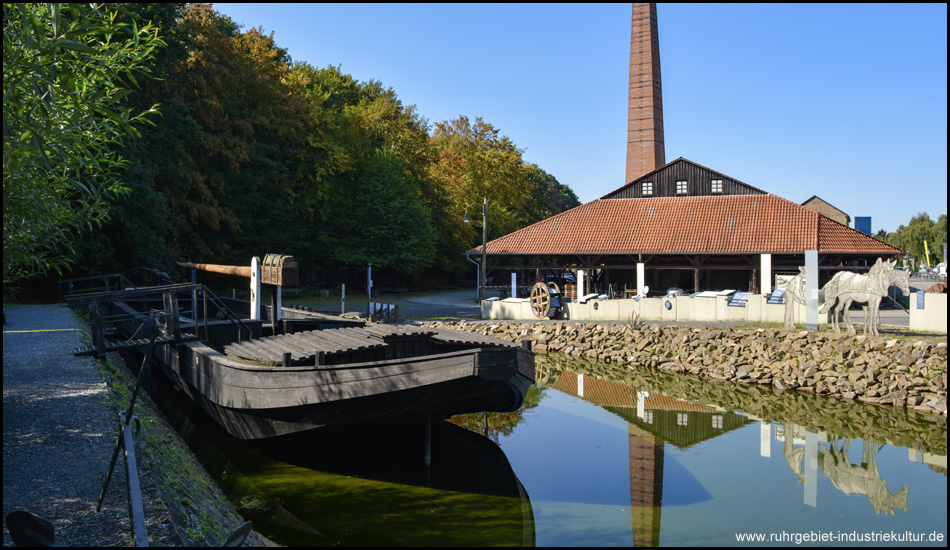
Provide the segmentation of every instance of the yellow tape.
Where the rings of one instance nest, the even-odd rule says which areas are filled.
[[[75,328],[68,328],[66,329],[48,329],[26,330],[20,330],[10,331],[4,330],[3,332],[4,334],[11,333],[19,333],[42,332],[68,331],[81,331],[81,329]]]

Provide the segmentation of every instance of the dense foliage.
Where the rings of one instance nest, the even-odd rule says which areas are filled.
[[[924,267],[929,256],[931,267],[946,259],[943,255],[943,246],[947,241],[947,214],[941,214],[935,223],[927,213],[919,213],[906,225],[901,225],[895,232],[883,235],[879,233],[878,237],[892,245],[902,249],[913,259],[915,268]],[[927,247],[925,251],[925,241]]]
[[[124,136],[137,136],[137,124],[152,108],[139,109],[131,106],[127,98],[138,81],[148,77],[150,56],[161,42],[154,27],[125,16],[109,4],[3,4],[3,227],[4,285],[67,266],[78,234],[105,221],[110,203],[127,190],[119,174],[127,164],[119,152]]]
[[[161,116],[139,132],[112,131],[117,137],[103,144],[122,143],[127,161],[115,179],[131,192],[101,194],[114,201],[109,222],[76,244],[74,276],[123,271],[142,265],[172,272],[177,261],[247,264],[251,257],[269,253],[292,254],[300,263],[304,283],[329,285],[365,279],[366,263],[374,264],[374,278],[384,283],[429,277],[429,281],[472,276],[462,252],[481,243],[481,197],[489,197],[489,237],[494,238],[579,204],[576,195],[549,174],[523,160],[521,149],[486,121],[464,117],[431,125],[379,81],[360,82],[331,65],[322,69],[294,60],[260,29],[244,30],[205,4],[128,4],[123,9],[156,25],[167,46],[150,59],[141,56],[136,62],[156,78],[139,80],[142,89],[124,99],[129,113],[158,103]],[[5,257],[7,248],[6,181],[6,134],[5,130]],[[49,17],[38,7],[30,6],[34,17]],[[463,224],[466,211],[477,223]]]

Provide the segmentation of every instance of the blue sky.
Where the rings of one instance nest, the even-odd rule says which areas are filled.
[[[667,162],[681,156],[796,203],[817,195],[853,216],[872,216],[872,229],[893,231],[922,211],[934,218],[947,212],[947,4],[658,4]],[[523,156],[571,187],[584,203],[624,185],[631,4],[419,5],[222,3],[214,7],[246,28],[263,27],[295,59],[320,67],[335,65],[360,80],[379,80],[431,123],[463,116],[484,118],[525,151]]]

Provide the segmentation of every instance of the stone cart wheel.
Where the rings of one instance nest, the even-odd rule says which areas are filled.
[[[551,309],[551,290],[560,295],[560,291],[555,283],[538,282],[532,288],[530,295],[530,301],[532,310],[536,317],[540,319],[548,317]]]

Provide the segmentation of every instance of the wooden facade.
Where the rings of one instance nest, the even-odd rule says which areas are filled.
[[[764,191],[681,157],[653,171],[602,197],[602,199],[615,199],[700,196],[711,196],[768,194]],[[720,182],[721,188],[714,189],[714,182]],[[677,182],[685,182],[685,192],[681,183],[678,187]]]

